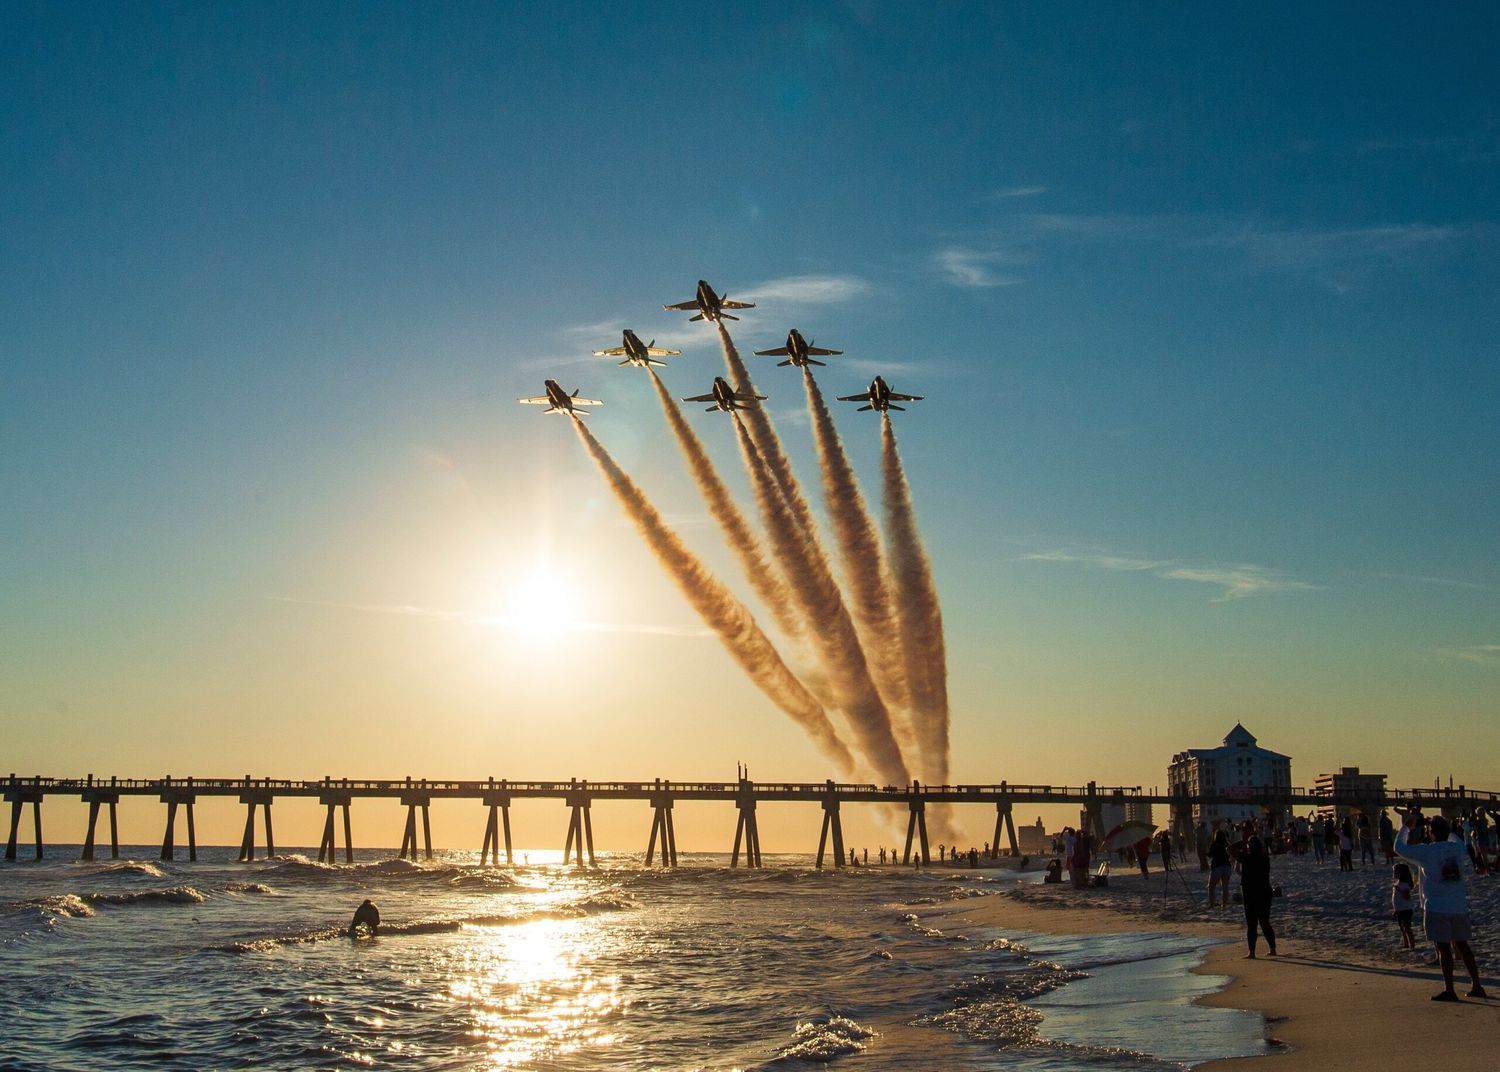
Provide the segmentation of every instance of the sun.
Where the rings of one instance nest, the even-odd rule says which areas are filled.
[[[515,580],[508,593],[502,615],[519,635],[549,638],[572,628],[576,623],[574,612],[576,596],[566,578],[546,567],[539,565]]]

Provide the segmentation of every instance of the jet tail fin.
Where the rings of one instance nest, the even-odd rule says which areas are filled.
[[[866,406],[859,407],[857,411],[863,412],[864,411],[870,411],[876,408],[872,405],[864,405]]]
[[[703,314],[700,313],[691,317],[690,318],[690,322],[699,321],[705,320]]]
[[[726,319],[735,321],[739,321],[740,318],[727,313],[721,311],[719,315],[721,319]]]
[[[904,412],[905,408],[901,406],[897,405],[893,403],[888,403],[887,408],[895,410]]]
[[[789,366],[794,364],[794,361],[790,359],[776,363],[778,367],[784,367]]]
[[[809,357],[806,359],[808,364],[826,368],[826,363]]]

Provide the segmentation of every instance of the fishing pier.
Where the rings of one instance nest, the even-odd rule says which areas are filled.
[[[317,860],[334,864],[338,859],[338,833],[342,833],[344,863],[355,862],[351,806],[360,799],[395,799],[407,809],[399,856],[417,860],[419,820],[422,856],[432,858],[430,806],[434,800],[468,800],[488,809],[480,861],[499,864],[502,841],[507,865],[514,862],[510,806],[517,799],[559,800],[568,811],[563,861],[592,866],[595,854],[591,807],[599,801],[646,803],[653,813],[644,859],[646,866],[676,867],[678,852],[672,813],[683,802],[733,805],[737,814],[730,866],[761,867],[757,805],[790,802],[817,802],[823,811],[816,858],[820,868],[830,851],[835,868],[847,861],[840,815],[843,805],[873,804],[905,810],[908,821],[902,863],[930,863],[926,811],[929,805],[982,806],[993,810],[995,824],[990,857],[999,856],[1003,837],[1011,855],[1019,855],[1013,812],[1017,805],[1071,805],[1081,808],[1085,829],[1102,838],[1104,805],[1159,804],[1169,807],[1172,829],[1181,829],[1192,805],[1250,805],[1268,814],[1284,814],[1296,807],[1348,807],[1368,812],[1388,807],[1415,807],[1457,815],[1476,807],[1500,811],[1500,793],[1465,788],[1386,790],[1379,795],[1350,796],[1282,786],[1235,787],[1229,792],[1191,795],[1144,792],[1140,786],[996,784],[876,786],[872,784],[763,782],[742,778],[733,782],[669,781],[469,781],[324,779],[320,781],[192,778],[122,779],[19,777],[13,774],[1,784],[11,811],[5,860],[16,861],[23,811],[31,807],[35,859],[43,859],[42,804],[48,798],[76,798],[89,807],[82,860],[94,860],[100,812],[107,807],[110,857],[119,858],[117,806],[125,799],[152,799],[165,806],[161,859],[176,858],[179,814],[184,818],[188,860],[198,858],[193,805],[198,798],[235,797],[246,809],[239,859],[256,859],[258,825],[263,832],[266,856],[275,855],[271,805],[278,801],[314,801],[327,810]]]

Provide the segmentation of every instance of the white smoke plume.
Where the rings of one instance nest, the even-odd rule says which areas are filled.
[[[759,541],[724,485],[702,443],[684,418],[681,411],[654,370],[648,370],[665,415],[708,508],[718,524],[756,594],[772,615],[782,632],[793,639],[804,634],[804,623],[779,571],[768,564]]]
[[[854,769],[853,758],[820,705],[789,669],[750,613],[664,523],[658,512],[580,420],[573,419],[579,436],[619,501],[667,573],[707,625],[714,630],[729,653],[766,696],[802,727],[820,750],[846,776]]]
[[[809,639],[820,658],[837,701],[850,726],[859,748],[872,769],[889,783],[903,785],[909,781],[909,773],[899,745],[892,732],[890,715],[872,680],[858,636],[822,554],[814,545],[814,536],[799,526],[745,423],[736,412],[734,422],[747,469],[776,554],[787,571],[788,582],[808,620],[815,625]]]
[[[842,564],[845,587],[877,687],[891,708],[909,709],[910,699],[898,619],[893,608],[887,564],[876,529],[825,400],[809,368],[802,370],[815,442],[820,462],[824,494]],[[909,738],[914,727],[897,725]]]
[[[895,600],[906,656],[907,676],[924,764],[930,781],[945,783],[948,776],[949,746],[949,716],[945,643],[941,610],[928,556],[918,533],[909,485],[904,473],[890,416],[882,413],[882,459],[885,525]]]

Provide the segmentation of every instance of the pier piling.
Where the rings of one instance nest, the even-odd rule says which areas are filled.
[[[246,788],[239,794],[239,801],[247,806],[245,827],[238,859],[242,862],[253,862],[255,858],[255,827],[256,809],[258,805],[262,807],[265,833],[267,858],[275,857],[275,850],[271,816],[271,805],[274,794],[270,789],[248,789],[250,780],[247,775],[245,782]]]
[[[1007,798],[998,802],[994,834],[991,844],[991,859],[998,858],[1000,854],[1000,842],[1002,830],[1007,834],[1010,855],[1015,857],[1020,855],[1017,836],[1014,824],[1012,801]]]
[[[163,791],[158,799],[167,806],[167,813],[160,859],[169,862],[175,859],[175,838],[177,811],[180,805],[185,808],[185,817],[187,822],[189,857],[190,861],[196,861],[196,833],[194,817],[195,794],[191,789],[169,788]],[[113,814],[111,820],[113,838]],[[190,786],[192,779],[187,779]]]
[[[43,840],[40,807],[43,795],[39,789],[22,787],[13,773],[3,798],[11,802],[11,818],[5,856],[5,860],[12,861],[17,860],[17,843],[22,810],[24,805],[29,802],[32,806],[35,855],[36,860],[43,860]]]
[[[815,867],[822,869],[826,847],[831,831],[834,863],[836,869],[844,867],[847,860],[844,847],[839,809],[839,800],[833,782],[829,780],[825,796],[821,803],[824,814],[821,829]]]
[[[509,813],[511,799],[509,794],[504,792],[490,792],[484,794],[481,799],[488,808],[488,816],[480,860],[481,866],[487,862],[487,857],[495,866],[499,866],[499,845],[502,823],[507,866],[514,864]],[[491,778],[490,785],[495,784]]]
[[[653,809],[653,821],[644,864],[649,868],[653,861],[653,854],[660,834],[662,867],[674,867],[678,865],[674,826],[672,821],[673,799],[669,793],[659,793],[650,799]],[[662,789],[662,783],[659,778],[656,783],[658,789]]]
[[[584,866],[583,855],[586,838],[589,866],[595,866],[590,809],[591,797],[581,787],[588,785],[572,779],[569,784],[569,790],[564,799],[571,812],[563,860],[565,864],[576,847],[576,866]]]
[[[324,827],[319,847],[318,862],[337,863],[336,826],[336,809],[342,806],[345,851],[346,863],[353,863],[352,832],[350,814],[351,795],[347,792],[326,791],[319,793],[319,802],[327,808]]]
[[[914,838],[917,838],[920,862],[924,866],[930,865],[930,854],[927,828],[925,818],[925,799],[921,793],[921,784],[913,780],[908,796],[909,820],[902,860],[903,864],[910,864]]]
[[[739,785],[736,802],[737,818],[731,861],[731,867],[737,867],[743,838],[747,868],[758,868],[762,866],[760,846],[756,816],[756,801],[753,791],[748,782],[742,779]]]
[[[429,808],[431,797],[426,794],[402,794],[401,801],[407,808],[407,815],[400,854],[400,858],[417,861],[417,811],[420,807],[423,839],[423,848],[426,860],[432,859],[432,846]]]

